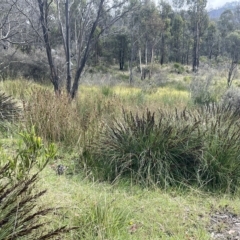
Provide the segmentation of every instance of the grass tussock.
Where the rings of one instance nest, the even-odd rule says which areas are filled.
[[[1,82],[1,87],[4,92],[6,92],[6,94],[10,95],[17,99],[25,102],[26,101],[33,95],[36,90],[39,90],[44,89],[49,91],[50,92],[52,91],[48,88],[44,87],[44,86],[29,80],[19,79],[15,79],[17,80],[6,80]]]
[[[120,177],[125,176],[132,177],[138,183],[146,185],[156,184],[162,187],[167,187],[183,180],[189,182],[193,181],[200,162],[198,158],[202,144],[201,134],[196,130],[200,122],[192,117],[192,124],[185,120],[190,116],[186,111],[173,115],[165,111],[160,112],[158,118],[148,110],[141,116],[132,114],[132,112],[128,113],[123,110],[123,121],[115,119],[112,125],[109,125],[106,130],[102,133],[100,141],[96,144],[96,148],[93,153],[100,170],[105,178],[115,180]]]
[[[21,111],[21,109],[17,104],[17,103],[12,97],[7,95],[4,93],[0,93],[0,120],[1,122],[8,121],[12,122],[19,119]]]
[[[35,125],[35,130],[38,135],[45,139],[50,141],[61,142],[65,141],[65,145],[73,144],[73,142],[77,142],[81,132],[81,127],[78,121],[78,117],[75,112],[72,108],[67,97],[63,96],[56,97],[53,93],[45,90],[39,90],[34,92],[34,93],[24,107],[25,113],[25,119],[27,128]]]
[[[100,140],[96,143],[95,147],[92,151],[91,167],[104,179],[115,181],[120,178],[129,177],[138,184],[160,186],[165,188],[170,186],[183,185],[194,185],[204,189],[208,189],[224,192],[235,192],[239,183],[240,177],[238,173],[240,172],[240,166],[239,162],[240,150],[239,142],[240,136],[240,128],[239,121],[235,112],[230,107],[218,106],[214,106],[195,111],[170,112],[162,111],[156,116],[148,110],[142,116],[131,112],[128,113],[124,111],[122,120],[114,119],[101,134]]]
[[[76,219],[77,225],[82,226],[82,231],[78,231],[77,235],[79,238],[92,239],[90,238],[105,239],[112,239],[117,237],[121,237],[125,231],[128,224],[129,214],[126,210],[122,208],[118,208],[114,201],[107,201],[102,199],[101,201],[91,203],[87,206],[86,213],[85,217],[80,218]]]
[[[234,109],[231,105],[213,105],[200,112],[204,117],[202,121],[203,122],[201,130],[204,134],[204,143],[202,153],[202,166],[200,170],[202,180],[211,190],[218,189],[223,192],[233,193],[236,192],[240,182],[240,147],[239,143],[240,135],[240,126],[238,109]]]
[[[84,146],[95,138],[101,126],[101,120],[104,116],[113,114],[115,111],[113,103],[101,95],[95,93],[94,97],[90,95],[85,95],[80,97],[79,101],[75,101],[71,102],[67,96],[63,94],[58,96],[44,89],[35,91],[24,107],[25,113],[25,123],[28,129],[33,125],[35,128],[37,134],[46,140],[60,143],[66,146],[76,147],[77,146]]]

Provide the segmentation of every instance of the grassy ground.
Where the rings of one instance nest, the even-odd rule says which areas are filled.
[[[167,191],[156,189],[142,189],[136,186],[132,186],[129,182],[122,182],[115,186],[110,185],[105,183],[93,182],[79,178],[79,176],[72,177],[62,176],[57,176],[53,170],[49,168],[43,172],[41,183],[41,188],[47,188],[48,192],[42,200],[47,206],[60,206],[66,209],[57,219],[60,223],[64,222],[72,226],[80,226],[79,231],[72,232],[68,239],[172,239],[210,239],[210,216],[221,209],[227,206],[233,212],[238,214],[240,209],[240,203],[239,198],[232,198],[228,196],[213,195],[210,193],[204,193],[199,190],[193,189],[189,189],[189,191],[179,189]],[[220,224],[215,228],[222,228]]]
[[[179,80],[162,86],[150,85],[137,87],[115,86],[95,86],[81,85],[78,101],[73,102],[70,110],[62,99],[62,105],[51,105],[54,98],[49,87],[22,80],[1,82],[1,87],[5,92],[14,96],[22,107],[31,103],[32,115],[27,119],[24,115],[24,122],[15,127],[13,132],[3,133],[0,143],[2,147],[1,154],[6,153],[14,154],[14,147],[18,138],[16,133],[21,129],[26,127],[25,124],[34,123],[39,129],[39,133],[43,139],[47,138],[57,142],[59,147],[58,162],[67,165],[70,169],[62,176],[57,175],[51,164],[45,168],[41,175],[41,179],[39,183],[39,188],[49,190],[40,200],[43,206],[58,208],[63,207],[49,218],[49,229],[64,225],[80,227],[68,235],[63,239],[97,239],[101,240],[134,239],[138,240],[153,239],[171,239],[180,240],[211,239],[212,231],[216,232],[227,231],[227,227],[220,222],[212,227],[211,216],[216,212],[226,209],[238,215],[240,210],[240,200],[237,193],[234,197],[227,195],[218,195],[190,187],[173,189],[142,188],[133,184],[130,179],[120,181],[114,184],[99,181],[91,175],[80,173],[76,175],[67,175],[74,172],[73,160],[80,155],[84,145],[92,141],[101,124],[105,124],[109,118],[119,116],[123,107],[134,112],[142,112],[147,108],[157,112],[159,108],[170,109],[192,107],[193,103],[189,90],[193,76],[184,76],[171,73],[168,78]],[[38,93],[45,93],[44,98],[39,98]],[[50,120],[58,125],[46,125]],[[44,105],[47,96],[51,101]],[[54,130],[57,136],[51,134],[50,130]],[[45,117],[49,117],[49,121],[44,122]],[[36,125],[43,121],[43,126]],[[224,84],[217,82],[218,87]],[[40,107],[43,112],[37,112]],[[64,112],[68,108],[69,113]],[[48,132],[44,131],[49,127]],[[47,108],[48,113],[44,112]]]

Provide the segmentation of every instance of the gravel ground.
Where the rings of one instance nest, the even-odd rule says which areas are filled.
[[[211,233],[211,237],[212,239],[223,240],[240,240],[240,215],[238,215],[229,210],[227,206],[224,207],[224,208],[216,212],[211,214],[210,218],[210,222],[209,231]]]

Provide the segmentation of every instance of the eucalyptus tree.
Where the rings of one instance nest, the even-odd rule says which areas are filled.
[[[183,21],[183,27],[181,39],[181,47],[180,45],[181,51],[181,63],[184,64],[189,65],[191,56],[192,55],[191,52],[193,44],[192,32],[191,29],[191,20],[189,15],[187,11],[185,10],[181,10],[179,13]],[[174,33],[171,34],[174,35]]]
[[[3,48],[7,49],[7,44],[4,42],[7,42],[12,34],[13,28],[12,24],[11,23],[11,19],[12,11],[14,7],[15,3],[9,4],[8,0],[3,2],[1,2],[0,9],[0,20],[1,18],[0,25],[0,42],[2,46],[3,44]]]
[[[18,6],[19,4],[23,4],[25,3],[21,0],[2,0],[0,4],[0,44],[5,48],[6,48],[11,44],[26,44],[29,40],[29,36],[27,36],[27,32],[26,31],[27,27],[27,23],[26,20],[18,10]]]
[[[117,36],[118,46],[118,55],[119,65],[119,69],[122,70],[124,69],[124,65],[127,53],[128,45],[128,35],[123,33],[122,34],[118,34]]]
[[[161,13],[159,9],[155,6],[153,4],[147,15],[148,17],[144,22],[146,44],[145,45],[145,63],[146,65],[150,64],[149,72],[149,76],[151,77],[152,69],[153,65],[158,44],[162,41],[161,40],[164,30],[165,26],[167,28],[165,23],[161,17]]]
[[[28,11],[29,9],[24,0],[1,0],[0,3],[0,78],[12,77],[16,77],[19,72],[23,72],[25,70],[21,68],[20,69],[19,65],[23,66],[27,61],[27,59],[20,58],[16,53],[20,50],[23,52],[27,52],[31,51],[31,45],[34,40],[34,38],[31,32],[31,29],[27,20],[21,13],[18,8],[20,6],[24,7]],[[7,70],[11,67],[11,71]]]
[[[39,15],[39,21],[42,28],[42,39],[45,45],[45,48],[47,56],[49,66],[50,70],[51,78],[52,85],[53,83],[55,93],[58,94],[60,93],[60,79],[58,73],[57,68],[54,62],[54,60],[52,54],[52,49],[50,37],[50,28],[49,24],[50,16],[51,5],[53,2],[53,0],[49,1],[45,0],[36,0],[38,1]]]
[[[145,79],[147,73],[150,79],[151,76],[153,63],[154,63],[156,49],[158,44],[161,40],[161,34],[163,30],[163,22],[160,15],[160,12],[155,3],[150,1],[146,1],[136,15],[134,21],[138,23],[135,24],[135,28],[137,28],[137,36],[138,40],[137,40],[139,60],[139,66],[141,74],[141,79]]]
[[[59,80],[54,63],[51,56],[51,47],[49,39],[50,35],[48,30],[49,20],[55,21],[57,18],[62,38],[62,43],[65,53],[67,69],[66,86],[68,94],[71,98],[75,98],[78,91],[80,80],[87,62],[94,48],[94,46],[102,34],[108,29],[117,21],[137,7],[135,1],[119,0],[114,1],[100,0],[55,0],[57,1],[49,0],[38,0],[39,13],[40,17],[40,21],[42,28],[42,34],[47,54],[52,77],[52,81],[55,91],[58,90],[55,85]],[[50,7],[58,9],[56,15],[49,19],[49,11]],[[72,73],[74,73],[73,80],[72,79]]]
[[[206,30],[205,34],[203,38],[204,54],[211,60],[214,55],[215,59],[219,54],[220,38],[219,31],[215,22],[211,21],[209,24],[208,28]]]
[[[238,2],[238,3],[234,9],[233,14],[234,12],[234,16],[235,28],[239,30],[240,30],[240,2]]]
[[[140,30],[139,34],[140,34],[141,48],[144,50],[143,53],[144,58],[143,58],[145,65],[148,65],[149,61],[150,63],[152,58],[151,53],[151,49],[157,40],[159,32],[158,31],[158,26],[160,18],[159,13],[156,6],[154,2],[146,2],[142,7],[139,13],[138,20],[140,24],[139,26]]]
[[[171,44],[171,56],[170,60],[174,61],[175,62],[181,62],[183,49],[182,50],[183,41],[182,37],[184,33],[184,21],[181,15],[177,13],[175,13],[171,24],[171,37],[172,35]]]
[[[189,0],[187,1],[189,8],[189,13],[191,17],[192,28],[193,38],[193,45],[192,64],[192,69],[195,73],[197,71],[199,66],[200,46],[200,40],[207,26],[208,17],[207,16],[206,8],[207,0]]]
[[[232,83],[234,75],[234,73],[239,63],[240,59],[240,31],[238,30],[235,31],[230,33],[229,33],[226,38],[226,48],[228,55],[229,59],[230,57],[230,62],[228,70],[228,74],[227,83],[228,87],[230,87]]]
[[[160,48],[160,63],[161,65],[164,63],[168,62],[169,50],[169,46],[171,38],[171,29],[172,13],[173,15],[172,9],[169,3],[165,2],[166,1],[161,1],[160,6],[160,14],[162,22],[162,26],[160,37],[161,35]]]
[[[208,25],[208,17],[206,9],[207,1],[208,0],[173,0],[174,5],[179,8],[183,7],[184,5],[188,7],[188,11],[190,18],[190,26],[192,33],[193,44],[192,49],[192,69],[195,73],[196,72],[199,66],[200,46],[201,39],[204,33],[204,32]]]
[[[235,23],[233,11],[229,9],[227,10],[225,10],[220,16],[218,23],[218,28],[221,34],[221,37],[224,38],[231,32],[233,31],[235,27]]]
[[[226,43],[226,38],[229,34],[235,30],[235,23],[233,11],[229,9],[230,10],[225,10],[221,15],[218,21],[218,29],[220,33],[220,50],[221,55],[225,55],[227,54]]]

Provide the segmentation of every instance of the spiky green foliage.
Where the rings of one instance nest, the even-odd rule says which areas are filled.
[[[232,105],[213,105],[200,112],[203,117],[202,131],[204,132],[204,145],[202,151],[202,167],[199,171],[202,180],[207,187],[213,189],[218,189],[224,192],[234,192],[239,185],[240,181],[240,124],[238,110],[232,107]]]
[[[46,190],[40,191],[36,191],[36,184],[38,180],[38,173],[32,176],[16,182],[13,182],[5,177],[5,172],[9,170],[9,165],[6,165],[0,169],[0,240],[31,239],[36,239],[41,240],[46,239],[50,239],[61,234],[70,231],[65,226],[49,231],[46,230],[45,227],[48,223],[41,218],[52,213],[57,209],[51,208],[43,208],[38,206],[37,202],[40,197],[45,194]]]
[[[164,187],[175,184],[180,181],[191,182],[195,180],[196,172],[200,163],[199,156],[202,145],[202,138],[201,134],[198,130],[199,121],[186,111],[178,113],[172,114],[165,111],[161,111],[157,120],[154,113],[147,110],[145,115],[140,116],[137,114],[123,112],[123,121],[114,120],[113,124],[104,131],[100,140],[97,144],[95,158],[98,164],[98,168],[103,172],[103,176],[112,180],[116,179],[120,176],[130,176],[138,182],[146,184],[156,184]]]

